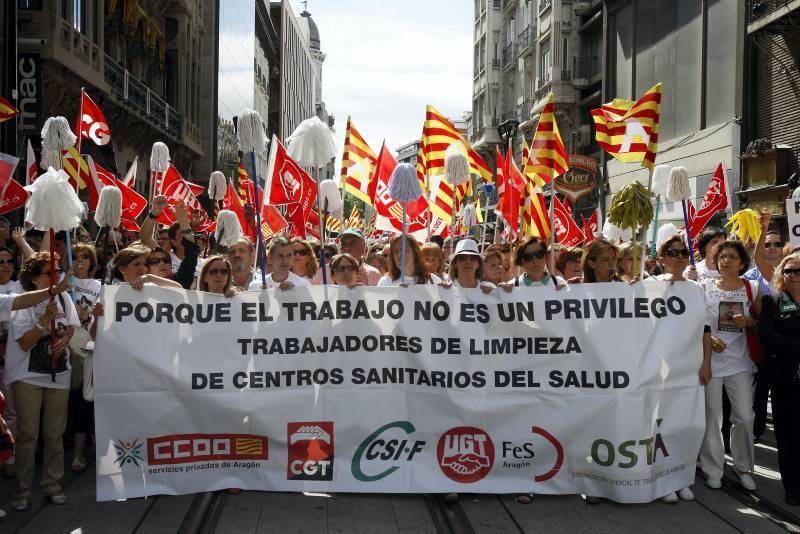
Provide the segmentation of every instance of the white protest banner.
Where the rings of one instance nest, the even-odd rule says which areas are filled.
[[[645,502],[692,484],[704,425],[704,398],[698,378],[704,310],[701,293],[691,284],[584,284],[557,291],[553,287],[515,288],[511,293],[424,286],[409,288],[373,288],[317,287],[242,293],[230,299],[217,295],[147,286],[139,293],[126,285],[107,287],[94,358],[98,500],[217,490],[232,487],[257,490],[337,492],[437,492],[590,494],[625,502]]]
[[[786,210],[790,244],[793,247],[800,246],[800,198],[788,198],[786,201]]]

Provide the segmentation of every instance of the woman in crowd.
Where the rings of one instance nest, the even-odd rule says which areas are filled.
[[[633,274],[634,270],[634,262],[633,257],[634,247],[632,242],[628,242],[621,247],[616,270],[617,277],[621,280],[628,283],[635,282],[638,278],[642,278],[642,273],[635,278]],[[643,257],[644,251],[643,247],[639,245],[636,251],[637,262],[640,262]],[[641,267],[640,266],[637,266],[637,270]]]
[[[486,250],[483,255],[483,280],[498,286],[505,281],[504,275],[506,271],[503,265],[503,255],[499,250],[493,249],[495,250]]]
[[[696,274],[691,272],[691,266],[690,271],[686,273],[686,277],[692,279],[696,276],[697,281],[701,281],[711,278],[719,278],[720,274],[716,267],[716,260],[715,260],[719,245],[726,239],[726,233],[722,229],[714,227],[706,227],[697,238],[697,246],[698,254],[701,260],[696,262],[695,266]]]
[[[753,405],[753,374],[756,368],[750,356],[746,334],[746,328],[755,329],[761,305],[761,296],[757,282],[744,280],[742,276],[749,266],[749,256],[740,241],[727,240],[718,245],[716,252],[716,269],[720,274],[720,278],[706,279],[702,282],[706,296],[706,320],[711,329],[711,335],[722,343],[711,357],[711,378],[705,387],[706,409],[706,429],[700,453],[700,466],[707,477],[706,484],[713,489],[720,489],[725,456],[721,427],[723,418],[722,399],[724,385],[731,404],[731,448],[734,464],[734,470],[742,487],[751,491],[755,490],[755,483],[751,475],[754,462],[754,447],[752,434],[754,418]]]
[[[112,266],[114,274],[114,281],[111,283],[128,283],[136,289],[140,289],[144,284],[149,283],[163,287],[182,288],[181,284],[175,281],[168,279],[149,273],[146,262],[151,252],[149,248],[139,245],[133,245],[119,251],[112,259]]]
[[[79,243],[72,247],[72,252],[74,264],[74,289],[72,293],[77,314],[80,324],[75,330],[75,335],[71,338],[70,347],[76,354],[73,362],[80,358],[80,354],[90,339],[89,331],[91,326],[91,311],[99,298],[102,288],[101,281],[93,278],[97,269],[97,257],[94,245]],[[83,396],[82,387],[70,391],[69,404],[70,418],[74,435],[74,448],[71,469],[76,472],[82,471],[86,468],[85,445],[88,434],[92,433],[93,425],[93,403],[86,401]],[[82,371],[82,366],[78,365],[74,372]],[[79,384],[80,380],[73,379],[72,384]]]
[[[166,279],[172,279],[173,275],[171,267],[172,263],[170,253],[158,247],[151,250],[146,260],[147,269],[149,273]]]
[[[354,287],[360,285],[358,282],[358,273],[360,265],[357,259],[351,255],[346,253],[334,255],[331,261],[331,276],[334,284],[350,287]]]
[[[53,504],[63,504],[67,501],[60,485],[64,463],[63,434],[65,430],[71,377],[68,344],[76,326],[81,325],[69,293],[58,292],[53,303],[39,305],[12,313],[6,356],[6,383],[11,384],[17,417],[16,469],[17,487],[12,506],[15,510],[22,511],[30,506],[35,463],[36,446],[41,426],[43,449],[41,484],[44,493]],[[44,251],[35,254],[26,261],[20,273],[20,282],[24,290],[47,293],[50,286],[50,252]],[[50,322],[55,321],[55,342],[51,348]],[[51,367],[51,349],[56,355],[55,368]],[[64,289],[60,284],[57,291]]]
[[[451,258],[448,274],[450,283],[455,287],[462,288],[476,288],[480,287],[484,293],[490,293],[497,285],[484,280],[483,273],[483,260],[478,248],[477,243],[471,239],[462,239],[457,243],[455,251]]]
[[[581,262],[581,267],[583,275],[582,280],[585,283],[590,283],[620,281],[616,273],[616,268],[619,252],[617,246],[613,243],[603,238],[597,238],[584,247]],[[568,281],[572,283],[573,279]]]
[[[208,258],[203,265],[199,278],[198,290],[212,293],[221,294],[230,297],[235,293],[235,289],[233,285],[232,268],[228,259],[220,255],[215,255]]]
[[[405,287],[420,284],[441,284],[442,280],[439,276],[429,273],[422,258],[420,247],[414,238],[409,236],[406,240],[405,269],[405,280],[401,279],[401,255],[402,237],[399,233],[390,238],[389,246],[388,265],[387,274],[380,279],[377,285],[378,287],[401,286]]]
[[[382,275],[386,274],[387,268],[387,262],[386,258],[382,253],[382,245],[380,252],[372,250],[366,255],[365,262],[366,263],[378,270]]]
[[[517,246],[514,256],[514,265],[521,269],[522,273],[510,280],[504,285],[504,289],[511,287],[524,287],[550,285],[554,287],[563,287],[567,283],[560,277],[551,275],[546,269],[546,244],[539,237],[533,236],[526,239]]]
[[[800,404],[800,253],[794,253],[784,258],[775,269],[773,281],[776,296],[764,295],[759,323],[760,336],[766,352],[766,363],[771,383],[774,429],[777,442],[779,467],[787,504],[794,506],[800,505],[800,435],[795,411]]]
[[[500,280],[509,280],[515,276],[516,274],[511,261],[511,245],[506,243],[507,244],[493,244],[486,248],[485,252],[496,250],[501,254],[502,258],[503,274]]]
[[[565,280],[570,280],[574,278],[580,279],[582,275],[581,265],[582,251],[581,247],[568,247],[562,251],[556,263],[556,269]]]
[[[444,257],[442,250],[437,243],[430,242],[425,242],[420,248],[423,260],[428,270],[428,272],[436,275],[440,278],[445,279],[445,275],[444,270],[445,266]]]
[[[314,284],[321,283],[321,272],[319,277],[320,281],[315,281],[319,268],[319,264],[312,248],[308,242],[300,238],[296,237],[291,240],[293,255],[292,272],[297,275],[305,278]]]

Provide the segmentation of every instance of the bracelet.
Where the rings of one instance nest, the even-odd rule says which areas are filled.
[[[37,321],[34,325],[36,328],[42,332],[46,332],[48,331],[48,327],[40,325]]]
[[[147,217],[155,220],[156,218],[157,220],[158,215],[156,215],[151,211],[150,211],[147,216]]]

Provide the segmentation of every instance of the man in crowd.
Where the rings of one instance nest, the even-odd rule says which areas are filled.
[[[361,262],[357,279],[362,285],[375,286],[381,277],[380,271],[368,264],[364,263],[365,248],[365,242],[362,232],[356,229],[351,228],[342,232],[339,237],[340,241],[340,252],[349,254]]]
[[[254,262],[255,248],[254,244],[247,237],[242,237],[227,249],[227,256],[232,268],[232,274],[233,284],[239,291],[245,291],[254,279],[254,271],[253,266]]]
[[[260,272],[256,272],[252,281],[249,285],[248,289],[278,288],[284,291],[296,287],[310,286],[310,282],[306,279],[292,273],[291,270],[294,255],[291,243],[286,237],[280,236],[275,236],[270,242],[268,250],[267,260],[273,270],[263,280]]]

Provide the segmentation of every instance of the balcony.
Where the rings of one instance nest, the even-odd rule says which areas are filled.
[[[539,7],[538,11],[540,15],[546,10],[552,6],[552,0],[539,0]]]
[[[532,37],[531,26],[526,26],[518,35],[517,43],[519,55],[523,56],[528,54],[532,54],[534,49]]]
[[[510,67],[508,66],[513,66],[515,59],[515,44],[511,43],[506,46],[503,50],[502,58],[503,68]]]
[[[167,133],[177,139],[180,135],[183,121],[180,114],[160,97],[151,91],[149,87],[133,76],[125,69],[109,57],[105,55],[105,81],[111,88],[111,92],[122,102],[136,109]],[[196,132],[197,140],[200,132]]]
[[[763,19],[766,24],[781,17],[787,15],[790,17],[797,14],[792,14],[792,11],[800,10],[800,1],[796,0],[748,0],[746,7],[747,25]]]
[[[539,78],[537,81],[536,99],[539,100],[543,98],[550,92],[551,86],[551,76],[549,72],[548,72],[544,74],[544,76]]]
[[[601,74],[601,65],[598,56],[582,56],[574,58],[573,69],[573,83],[576,88],[585,88],[600,80],[594,78],[599,78]]]
[[[501,120],[501,124],[506,121],[512,119],[516,120],[518,119],[516,110],[512,110],[502,115]]]
[[[531,110],[533,106],[533,100],[526,100],[517,106],[517,112],[521,125],[531,120]]]

